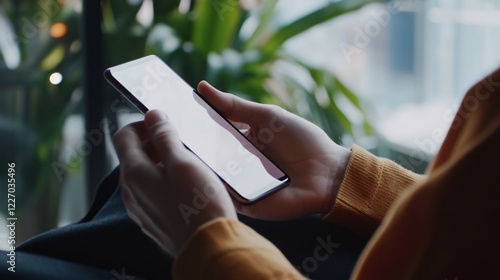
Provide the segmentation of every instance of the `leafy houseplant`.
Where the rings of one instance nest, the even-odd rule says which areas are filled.
[[[334,139],[340,141],[344,134],[354,135],[353,126],[334,100],[339,95],[343,95],[362,113],[361,105],[356,95],[332,74],[322,69],[318,69],[286,53],[283,46],[290,39],[301,35],[311,28],[336,17],[355,10],[368,3],[377,2],[372,0],[363,0],[332,2],[283,26],[274,26],[272,20],[278,0],[262,1],[257,7],[245,8],[238,0],[190,1],[189,10],[182,12],[178,9],[179,1],[158,1],[152,0],[153,19],[148,24],[140,23],[137,18],[143,3],[128,4],[110,1],[106,1],[104,7],[104,28],[106,36],[107,62],[111,65],[149,54],[157,54],[194,87],[203,78],[222,90],[234,93],[257,102],[277,104],[312,121],[320,126]],[[255,19],[258,23],[249,36],[241,36],[246,23]],[[302,75],[311,81],[308,85],[298,81],[297,75]],[[371,134],[371,129],[366,119],[361,130]],[[115,51],[127,45],[127,55]]]
[[[280,26],[272,24],[278,0],[266,0],[254,7],[246,7],[237,0],[202,0],[182,1],[184,8],[179,10],[180,1],[150,0],[102,0],[105,64],[111,66],[149,54],[156,54],[162,58],[193,86],[204,78],[219,88],[258,102],[279,104],[289,110],[305,117],[322,127],[331,137],[338,141],[346,134],[353,134],[353,126],[335,102],[336,97],[342,95],[361,111],[360,100],[332,74],[301,61],[286,52],[283,46],[288,40],[299,36],[311,28],[336,17],[357,9],[375,0],[347,0],[326,3],[323,8],[304,15],[290,23]],[[74,7],[79,1],[67,1],[43,0],[34,4],[30,1],[0,1],[0,18],[9,23],[7,30],[0,30],[9,35],[0,41],[10,40],[10,49],[19,54],[19,63],[13,65],[5,48],[1,47],[0,72],[0,130],[4,146],[0,158],[3,163],[14,161],[18,167],[17,207],[26,227],[18,230],[18,241],[56,226],[58,205],[61,182],[51,163],[56,162],[79,169],[78,163],[61,161],[61,136],[64,123],[69,115],[80,114],[80,94],[81,61],[79,25],[80,13]],[[107,85],[102,91],[107,97],[106,114],[112,124],[117,122],[117,109],[114,102],[120,97]],[[64,23],[68,30],[64,36],[56,38],[50,36],[50,28],[57,22]],[[54,85],[48,82],[50,75],[58,71],[64,78],[60,84]],[[241,35],[251,19],[259,23],[245,36]],[[151,13],[145,20],[140,18],[148,8]],[[369,134],[370,128],[365,119],[363,130]],[[297,75],[308,78],[309,83],[300,82]],[[0,180],[6,179],[6,173],[0,173]],[[6,206],[0,210],[4,214]]]

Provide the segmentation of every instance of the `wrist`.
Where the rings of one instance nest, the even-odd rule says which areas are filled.
[[[335,153],[333,153],[331,170],[332,169],[331,175],[327,189],[323,197],[323,200],[321,212],[322,214],[329,213],[333,207],[335,203],[341,185],[345,176],[346,171],[351,157],[351,151],[345,147],[339,146],[335,144]]]

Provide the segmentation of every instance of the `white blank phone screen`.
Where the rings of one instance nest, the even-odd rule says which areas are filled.
[[[150,56],[131,63],[111,68],[111,75],[149,109],[158,109],[166,113],[177,129],[181,141],[213,170],[240,195],[247,199],[252,200],[282,184],[286,175],[266,157],[242,135],[198,96],[191,87],[174,72],[162,61],[154,56]]]

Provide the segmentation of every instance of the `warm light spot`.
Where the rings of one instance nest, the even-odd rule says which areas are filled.
[[[50,29],[50,35],[54,38],[60,38],[66,35],[67,31],[67,27],[65,23],[59,22],[53,24]]]
[[[61,82],[63,78],[63,77],[59,72],[55,72],[50,75],[49,80],[52,84],[56,85],[60,83],[61,83]]]

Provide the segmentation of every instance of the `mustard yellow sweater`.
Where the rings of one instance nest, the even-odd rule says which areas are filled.
[[[360,234],[373,235],[358,261],[351,279],[500,279],[500,234],[500,69],[475,86],[466,94],[440,150],[424,176],[415,174],[386,159],[376,157],[356,145],[351,148],[352,155],[332,211],[324,216],[325,221],[340,224]],[[287,260],[275,246],[251,229],[240,222],[226,219],[218,219],[201,226],[178,257],[174,265],[174,279],[300,279],[304,278]]]

